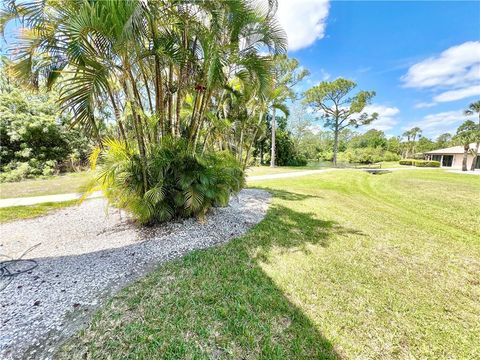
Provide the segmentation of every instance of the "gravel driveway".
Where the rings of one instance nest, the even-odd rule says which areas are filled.
[[[13,258],[20,256],[25,250],[32,248],[24,258],[37,260],[38,266],[30,272],[17,275],[0,294],[0,359],[51,358],[56,345],[73,334],[87,322],[94,310],[113,294],[157,265],[169,260],[179,257],[192,250],[205,248],[226,242],[244,233],[252,226],[262,220],[267,210],[270,196],[266,191],[249,189],[240,191],[239,196],[232,199],[229,206],[212,210],[204,223],[191,219],[151,228],[139,228],[125,214],[115,210],[108,210],[103,199],[88,200],[79,206],[65,209],[43,217],[0,225],[0,254],[5,254]]]

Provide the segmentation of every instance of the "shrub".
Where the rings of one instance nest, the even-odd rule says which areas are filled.
[[[307,158],[303,155],[295,155],[289,159],[288,160],[286,163],[286,166],[305,166],[309,163],[308,162]]]
[[[0,176],[0,181],[16,181],[37,176],[49,176],[63,169],[68,170],[63,164],[75,153],[77,164],[86,159],[90,147],[89,142],[78,130],[68,129],[64,123],[66,119],[62,118],[58,106],[55,102],[55,97],[47,94],[37,93],[33,94],[19,89],[8,89],[0,93],[0,155],[1,159]]]
[[[440,167],[440,163],[439,161],[425,160],[416,160],[415,159],[414,164],[416,167]]]
[[[408,165],[410,166],[414,164],[415,160],[411,159],[402,159],[404,160],[400,160],[399,163],[401,165]]]
[[[153,147],[147,156],[146,170],[147,176],[147,189],[144,184],[141,160],[137,152],[118,140],[105,140],[105,150],[99,154],[99,159],[102,164],[95,179],[101,186],[109,202],[113,205],[130,211],[137,220],[143,224],[152,224],[168,221],[174,218],[184,218],[193,216],[202,217],[213,206],[226,206],[231,195],[241,190],[245,183],[244,173],[241,166],[232,155],[226,152],[212,152],[201,156],[193,155],[186,142],[182,140],[163,139],[163,145]],[[95,156],[92,156],[93,165],[95,165]]]
[[[281,166],[307,166],[307,161],[306,157],[298,153],[288,131],[278,129],[276,135],[276,165]]]
[[[395,161],[399,159],[398,155],[388,151],[384,151],[383,149],[379,148],[357,148],[353,149],[348,149],[344,152],[339,153],[338,158],[340,162],[356,163],[365,164],[370,164],[379,162],[384,161]]]

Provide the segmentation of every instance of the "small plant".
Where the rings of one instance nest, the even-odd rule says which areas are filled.
[[[245,179],[242,167],[232,155],[226,152],[213,152],[202,155],[193,155],[186,142],[183,140],[164,138],[161,145],[153,146],[147,155],[146,173],[147,177],[147,187],[145,187],[140,157],[135,147],[128,147],[123,142],[111,139],[104,142],[104,150],[95,152],[91,158],[93,168],[98,159],[101,165],[98,169],[95,181],[102,189],[109,202],[114,206],[128,210],[141,224],[151,224],[164,222],[176,218],[185,218],[194,216],[203,217],[212,206],[226,206],[229,201],[230,195],[239,192],[245,184]]]

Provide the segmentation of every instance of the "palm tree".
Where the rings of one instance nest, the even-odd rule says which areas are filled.
[[[478,114],[478,130],[480,134],[480,101],[476,101],[476,102],[470,104],[468,108],[464,111],[465,115],[471,115]],[[478,136],[476,140],[476,146],[474,156],[470,170],[473,171],[475,170],[477,159],[479,155],[480,143],[480,136]]]
[[[95,112],[100,107],[110,107],[126,144],[137,146],[142,159],[146,158],[150,146],[160,143],[165,136],[186,137],[194,154],[208,133],[208,113],[215,110],[224,95],[225,87],[234,77],[255,79],[255,90],[248,95],[262,103],[262,94],[269,85],[271,56],[259,55],[259,49],[267,48],[274,54],[284,53],[286,49],[286,35],[277,23],[272,11],[276,6],[276,1],[269,1],[270,9],[264,10],[256,8],[249,1],[208,1],[195,3],[155,0],[147,2],[139,0],[79,1],[46,2],[39,0],[27,3],[11,0],[7,4],[0,23],[3,27],[11,19],[18,19],[26,29],[20,39],[15,68],[17,76],[36,86],[43,80],[50,87],[60,78],[61,102],[64,109],[72,114],[72,124],[78,124],[94,133],[98,133]],[[189,113],[182,112],[188,97],[193,99]]]
[[[464,153],[462,163],[462,171],[467,171],[467,166],[468,154],[470,150],[470,144],[478,139],[479,133],[477,125],[471,120],[467,120],[462,124],[458,128],[454,139],[461,144],[464,148]]]
[[[417,136],[420,137],[422,132],[422,131],[419,127],[415,127],[411,129],[406,131],[401,135],[407,138],[407,145],[404,157],[408,158],[411,149],[412,154],[415,155],[415,147]]]

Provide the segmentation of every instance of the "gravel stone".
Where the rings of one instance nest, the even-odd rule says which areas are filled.
[[[0,254],[15,258],[30,250],[23,258],[37,260],[38,266],[32,270],[14,277],[5,289],[0,292],[0,359],[51,359],[55,348],[88,323],[90,317],[98,307],[122,288],[162,263],[180,257],[193,250],[206,248],[224,243],[243,234],[250,228],[262,220],[266,213],[270,199],[269,193],[261,190],[245,189],[232,199],[228,207],[212,209],[203,222],[193,219],[183,220],[148,228],[138,226],[123,212],[116,209],[108,209],[105,199],[94,199],[86,201],[79,206],[64,209],[43,217],[13,222],[0,225]]]

